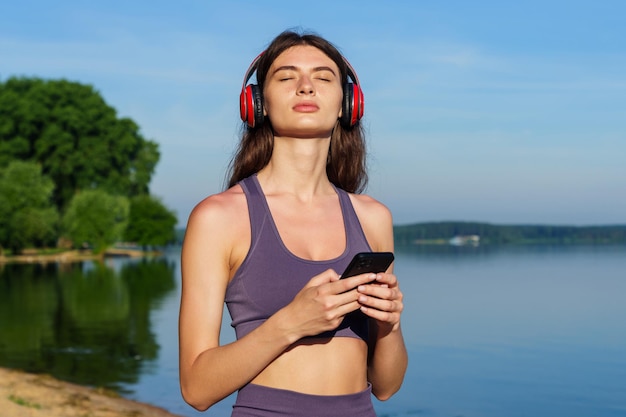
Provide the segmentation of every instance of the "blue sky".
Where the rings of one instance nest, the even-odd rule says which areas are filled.
[[[356,68],[366,99],[365,119],[370,153],[370,185],[367,192],[388,205],[398,225],[422,221],[461,220],[514,224],[626,224],[626,3],[621,1],[394,1],[325,1],[307,2],[249,1],[41,1],[26,0],[4,3],[0,15],[0,80],[16,75],[67,79],[93,85],[119,114],[137,121],[144,136],[159,143],[162,154],[150,190],[176,211],[183,226],[192,207],[205,196],[221,191],[226,167],[235,148],[239,131],[238,101],[243,75],[251,60],[282,30],[296,27],[312,30],[334,42]]]

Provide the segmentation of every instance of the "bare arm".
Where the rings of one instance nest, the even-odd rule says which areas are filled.
[[[219,347],[219,337],[225,293],[229,278],[232,248],[226,225],[230,220],[224,206],[229,200],[223,196],[209,198],[196,207],[189,218],[181,259],[182,271],[182,290],[179,322],[180,378],[182,394],[186,401],[195,408],[203,410],[225,397],[250,380],[259,372],[287,346],[287,342],[272,334],[270,328],[264,333],[262,329],[235,343]]]
[[[402,294],[398,287],[395,275],[389,273],[378,275],[377,281],[384,284],[381,288],[374,285],[364,286],[361,292],[365,298],[359,300],[364,306],[361,311],[375,319],[371,328],[371,352],[368,369],[368,378],[372,384],[372,391],[379,400],[387,400],[400,389],[408,364],[408,356],[405,345],[400,324],[400,317],[403,307]]]
[[[359,301],[362,305],[361,310],[372,319],[370,342],[370,356],[368,368],[368,378],[372,385],[372,392],[380,400],[387,400],[400,389],[408,364],[408,357],[401,329],[400,319],[403,308],[403,295],[399,287],[397,279],[392,270],[382,274],[377,274],[377,285],[363,285],[358,288],[360,294]],[[393,223],[390,211],[381,204],[362,195],[361,200],[359,215],[373,250],[380,251],[393,251]]]

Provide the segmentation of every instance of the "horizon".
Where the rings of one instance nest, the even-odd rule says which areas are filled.
[[[452,223],[463,224],[473,224],[486,225],[498,227],[543,227],[566,228],[575,228],[579,229],[586,228],[621,228],[626,227],[626,222],[613,224],[587,224],[583,225],[565,224],[555,224],[533,223],[522,224],[510,223],[497,223],[480,221],[448,220],[443,220],[441,221],[425,221],[404,223],[400,224],[394,223],[392,227],[403,227],[426,224],[448,224]],[[180,231],[186,229],[186,225],[177,225],[176,230]]]
[[[368,193],[391,209],[395,225],[440,222],[450,218],[477,219],[464,221],[504,225],[600,226],[626,224],[626,48],[625,3],[614,0],[600,2],[532,1],[517,5],[491,1],[430,3],[400,1],[389,5],[373,1],[318,2],[315,8],[286,10],[279,1],[256,2],[236,1],[215,5],[199,1],[126,3],[118,0],[100,4],[66,0],[51,5],[41,0],[6,3],[0,18],[0,82],[15,76],[70,80],[93,86],[121,117],[129,117],[139,125],[143,136],[158,143],[162,155],[150,185],[150,191],[178,214],[179,227],[184,227],[191,209],[204,197],[221,191],[226,168],[237,145],[239,129],[238,99],[245,71],[254,57],[280,32],[293,27],[313,31],[335,43],[356,70],[365,96],[365,126],[370,156]]]
[[[497,223],[485,221],[459,220],[443,220],[439,221],[424,221],[399,224],[395,223],[392,225],[395,227],[409,226],[419,224],[445,224],[449,223],[468,224],[468,223],[494,226],[499,227],[539,227],[576,228],[615,227],[626,227],[626,222],[613,224],[584,224],[580,225],[568,224],[559,224],[537,223]]]

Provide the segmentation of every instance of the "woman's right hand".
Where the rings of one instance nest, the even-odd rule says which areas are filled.
[[[275,314],[282,316],[281,322],[293,343],[303,337],[316,335],[326,331],[334,330],[340,325],[345,315],[360,308],[358,301],[359,295],[355,287],[371,282],[377,276],[373,274],[363,274],[343,279],[333,270],[329,269],[315,276],[297,293],[292,302]]]

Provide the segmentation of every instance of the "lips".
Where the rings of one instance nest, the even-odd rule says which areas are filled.
[[[319,106],[313,102],[300,102],[293,106],[293,110],[297,112],[306,113],[311,113],[316,111],[319,110]]]

